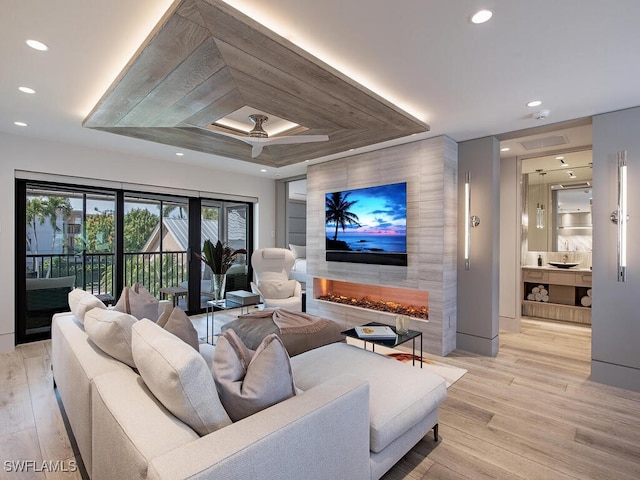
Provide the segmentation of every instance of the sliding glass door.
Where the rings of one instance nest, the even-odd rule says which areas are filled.
[[[17,180],[16,185],[16,334],[18,343],[50,337],[51,318],[54,313],[68,311],[68,292],[75,287],[85,289],[108,303],[116,302],[123,287],[141,283],[156,297],[160,297],[160,289],[164,287],[181,287],[188,290],[187,298],[181,297],[180,306],[190,314],[201,312],[209,298],[209,290],[205,283],[208,274],[192,252],[201,252],[205,238],[215,242],[219,239],[235,248],[250,248],[251,204],[233,203],[197,197],[190,198],[116,190],[111,191]],[[231,270],[227,290],[248,289],[248,266],[246,256],[239,256]]]
[[[24,240],[17,243],[17,297],[18,302],[17,321],[19,338],[43,338],[50,334],[51,318],[54,313],[68,310],[68,293],[75,287],[82,288],[106,300],[113,298],[114,287],[113,278],[115,195],[109,192],[84,192],[73,189],[34,184],[22,184],[23,197],[17,218],[20,236]]]

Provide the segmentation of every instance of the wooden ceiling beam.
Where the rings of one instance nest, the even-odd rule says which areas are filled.
[[[86,127],[275,167],[287,165],[429,130],[429,126],[407,113],[220,0],[181,0],[174,3],[83,123]],[[251,159],[251,147],[245,143],[202,128],[246,106],[301,125],[294,133],[330,135],[327,142],[267,146],[257,158]]]

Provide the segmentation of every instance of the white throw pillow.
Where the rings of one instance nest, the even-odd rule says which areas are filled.
[[[87,312],[95,308],[106,309],[106,307],[104,303],[96,297],[90,293],[78,288],[77,288],[68,293],[68,298],[69,306],[71,311],[78,320],[83,324]]]
[[[235,422],[296,395],[296,390],[288,354],[280,338],[275,334],[267,335],[255,352],[248,349],[232,329],[227,329],[219,337],[214,354],[213,367],[214,377],[222,403],[230,418]]]
[[[293,244],[289,244],[289,247],[296,259],[299,258],[306,258],[306,246],[296,245]]]
[[[294,291],[297,283],[296,280],[288,280],[284,281],[259,281],[258,288],[263,297],[267,299],[285,299],[293,296]]]
[[[132,327],[138,320],[131,315],[113,310],[104,310],[99,308],[95,308],[86,313],[84,324],[85,330],[90,339],[103,351],[112,357],[134,368],[135,365],[132,354]]]
[[[174,415],[202,436],[229,425],[231,421],[220,401],[210,370],[202,356],[186,343],[149,320],[144,319],[134,323],[132,338],[132,350],[134,361],[143,380],[149,389],[162,404]]]

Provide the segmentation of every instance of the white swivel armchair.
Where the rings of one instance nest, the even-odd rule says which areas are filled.
[[[281,248],[265,248],[255,250],[252,255],[251,262],[256,276],[257,284],[251,281],[251,287],[253,292],[261,295],[266,308],[274,308],[279,307],[294,311],[302,311],[302,296],[301,285],[298,281],[289,279],[288,275],[295,261],[295,257],[290,250]]]

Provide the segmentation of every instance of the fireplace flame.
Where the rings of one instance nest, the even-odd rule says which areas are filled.
[[[318,299],[332,302],[365,308],[373,310],[386,312],[405,315],[426,320],[428,319],[428,307],[422,306],[406,305],[391,301],[379,300],[373,300],[367,297],[358,298],[328,293],[329,294],[319,296]]]

